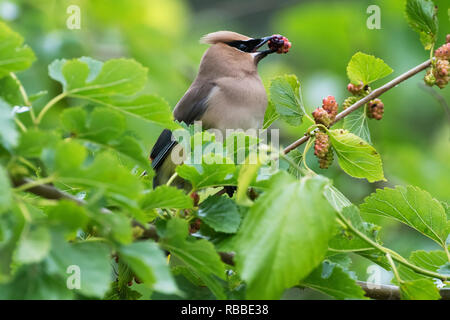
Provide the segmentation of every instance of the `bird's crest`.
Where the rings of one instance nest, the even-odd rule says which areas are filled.
[[[243,41],[251,39],[251,38],[241,34],[235,32],[229,31],[217,31],[219,32],[210,33],[202,37],[200,41],[202,43],[208,44],[225,43],[239,40],[243,40]]]

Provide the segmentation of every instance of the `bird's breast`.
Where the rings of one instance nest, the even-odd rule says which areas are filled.
[[[267,97],[265,89],[259,76],[251,76],[239,79],[229,77],[221,78],[216,81],[216,85],[208,97],[208,106],[207,110],[202,118],[204,128],[214,128],[223,131],[227,129],[241,129],[245,130],[262,128],[264,116],[267,105]]]

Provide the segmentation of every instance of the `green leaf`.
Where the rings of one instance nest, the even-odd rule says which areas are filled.
[[[405,281],[400,284],[401,298],[407,300],[437,300],[441,298],[439,291],[434,283],[432,279],[418,279],[416,280],[411,280]]]
[[[132,59],[112,59],[104,63],[90,58],[82,58],[70,60],[56,60],[49,65],[49,76],[62,84],[65,92],[69,95],[85,96],[86,97],[99,99],[115,95],[133,95],[140,91],[146,83],[147,69]]]
[[[11,207],[12,203],[12,195],[10,179],[5,169],[0,164],[0,215]]]
[[[92,163],[88,166],[83,166],[86,159],[86,149],[78,143],[74,141],[61,142],[56,149],[55,157],[47,160],[47,165],[55,171],[58,181],[70,185],[94,188],[122,200],[123,196],[132,199],[137,198],[142,190],[142,185],[138,177],[133,175],[125,168],[121,165],[115,157],[107,153],[101,153],[97,154]]]
[[[371,144],[371,139],[370,132],[368,124],[368,118],[366,114],[366,106],[357,109],[351,113],[347,115],[344,119],[343,128],[354,134],[358,136],[363,140]]]
[[[55,222],[62,225],[70,231],[75,231],[83,228],[88,224],[89,218],[85,209],[85,208],[77,204],[72,201],[66,200],[60,200],[56,206],[51,207],[48,211],[48,217],[51,222]]]
[[[43,263],[30,265],[22,266],[16,271],[14,279],[10,282],[3,285],[0,283],[0,299],[21,300],[60,300],[73,299],[73,291],[68,289],[64,278],[60,277],[56,277],[48,271],[47,264]]]
[[[19,136],[14,121],[14,116],[11,108],[0,96],[0,144],[5,148],[10,151],[17,145]]]
[[[385,180],[380,156],[376,150],[364,140],[346,130],[338,129],[329,131],[330,139],[333,147],[338,157],[339,164],[344,171],[351,176],[358,178],[365,178],[370,182]]]
[[[337,188],[331,185],[325,188],[324,196],[333,207],[336,211],[342,212],[342,209],[346,207],[351,206],[352,204]]]
[[[204,239],[197,240],[189,239],[185,239],[188,235],[188,224],[186,220],[175,218],[167,222],[167,228],[163,238],[161,241],[161,245],[184,264],[194,275],[201,279],[204,284],[211,290],[218,299],[225,299],[226,297],[221,284],[217,278],[225,279],[225,269],[223,264],[212,243]]]
[[[324,198],[323,193],[325,186],[330,182],[322,176],[304,177],[299,181],[282,171],[272,177],[270,188],[257,199],[247,214],[237,235],[236,244],[236,263],[242,279],[247,282],[247,299],[278,299],[284,290],[297,284],[311,272],[322,260],[327,250],[328,241],[333,234],[335,222],[333,209]]]
[[[358,252],[365,251],[373,251],[375,249],[369,245],[363,240],[351,231],[340,229],[336,235],[330,240],[329,245],[330,250],[339,251],[354,251]],[[379,237],[378,232],[380,228],[379,226],[364,221],[361,216],[357,207],[353,205],[347,206],[342,209],[342,213],[345,217],[356,229],[364,234],[369,238],[376,242],[379,242]]]
[[[62,122],[64,127],[73,135],[78,139],[92,142],[106,149],[113,150],[137,164],[144,169],[151,170],[150,163],[146,156],[146,153],[143,147],[136,139],[125,132],[126,128],[126,120],[123,114],[117,111],[102,107],[96,109],[88,115],[84,109],[80,108],[74,108],[66,109],[62,114]]]
[[[208,154],[202,157],[202,164],[192,164],[186,163],[176,168],[176,171],[179,176],[191,182],[192,186],[197,189],[226,184],[224,180],[228,179],[235,170],[235,165],[228,159],[219,155]]]
[[[272,101],[269,101],[268,104],[266,111],[264,116],[263,129],[267,129],[271,124],[279,118],[279,114],[277,113],[274,105]]]
[[[23,106],[24,102],[22,96],[20,92],[20,88],[18,84],[15,79],[14,79],[9,75],[2,78],[0,78],[0,97],[2,97],[9,105],[14,106]]]
[[[26,264],[33,263],[41,261],[46,257],[50,250],[51,244],[51,237],[49,232],[47,228],[43,226],[38,226],[24,232],[18,246],[17,250],[15,254],[14,260],[19,263]]]
[[[363,212],[380,215],[393,218],[408,225],[432,239],[442,246],[445,246],[445,241],[448,235],[446,212],[440,203],[427,192],[413,186],[398,186],[394,189],[387,188],[378,190],[367,198],[361,206]]]
[[[111,278],[112,268],[110,262],[110,251],[106,244],[98,242],[85,242],[73,244],[69,244],[59,235],[52,235],[52,248],[49,260],[56,268],[54,272],[65,279],[70,275],[70,271],[69,267],[74,266],[80,269],[80,288],[72,290],[90,297],[95,297],[102,298],[109,288]]]
[[[290,153],[286,155],[292,161],[296,164],[297,164],[297,167],[294,166],[290,164],[287,171],[292,175],[298,179],[300,179],[302,175],[300,171],[296,168],[299,167],[301,167],[301,163],[303,159],[303,154],[300,150],[296,149],[295,149],[290,152]]]
[[[365,85],[369,84],[375,81],[383,78],[392,73],[393,71],[384,61],[371,55],[368,55],[361,52],[357,52],[351,59],[347,67],[347,73],[348,77],[352,83],[357,84],[361,82]]]
[[[221,196],[214,195],[210,196],[200,204],[198,212],[196,214],[200,219],[216,231],[226,233],[235,233],[238,229],[241,221],[241,217],[238,208],[234,202],[229,197]]]
[[[55,60],[49,67],[49,76],[62,84],[64,92],[68,96],[87,100],[93,103],[111,108],[121,112],[170,129],[175,129],[179,127],[173,120],[173,116],[170,107],[166,101],[154,95],[142,95],[136,96],[143,88],[147,80],[147,69],[135,61],[130,59],[113,59],[103,63],[87,57],[71,60]]]
[[[141,207],[146,210],[151,209],[157,208],[174,209],[189,209],[193,207],[193,203],[192,198],[187,195],[184,191],[173,187],[163,185],[158,187],[149,193],[144,196],[141,203]]]
[[[285,75],[274,78],[271,83],[269,89],[271,102],[274,106],[277,113],[281,119],[292,125],[297,126],[302,123],[302,118],[305,113],[301,105],[299,94],[300,83],[295,75]]]
[[[115,97],[114,99],[105,99],[102,104],[113,108],[124,113],[144,120],[145,121],[156,124],[169,129],[176,129],[180,127],[174,120],[170,106],[163,98],[153,95],[145,94],[138,97],[126,98]]]
[[[23,45],[24,39],[17,33],[11,30],[7,25],[0,21],[0,41],[1,45],[0,50],[0,78],[1,78],[7,75],[11,72],[15,72],[22,71],[30,67],[35,60],[35,56],[32,50],[27,45]]]
[[[119,248],[119,254],[143,283],[147,286],[153,288],[154,290],[168,294],[177,293],[178,291],[176,284],[171,274],[164,254],[153,241],[139,241]]]
[[[348,273],[339,265],[327,260],[325,260],[321,265],[312,271],[310,275],[301,282],[300,284],[331,296],[337,299],[367,299],[364,291]]]
[[[267,159],[267,158],[264,154],[260,154],[256,159],[256,163],[252,163],[249,161],[250,157],[246,159],[246,161],[241,167],[239,171],[239,175],[237,181],[238,183],[236,195],[236,201],[239,205],[246,206],[252,206],[252,201],[248,198],[247,193],[249,187],[253,181],[257,178],[259,169],[260,169]]]
[[[24,228],[25,223],[25,219],[22,213],[18,210],[17,205],[13,203],[12,210],[8,211],[7,210],[7,214],[0,215],[0,224],[4,230],[2,238],[0,242],[0,283],[10,280],[11,275],[13,271],[13,267],[12,264],[14,252],[16,251],[17,245]],[[0,296],[1,294],[1,288],[0,290]]]
[[[420,39],[426,50],[430,50],[433,46],[436,40],[438,29],[437,7],[434,5],[433,1],[427,0],[407,0],[405,9],[407,20],[409,24],[413,30],[419,33]]]
[[[28,132],[23,132],[20,136],[18,145],[15,150],[15,153],[20,156],[27,158],[37,158],[41,157],[43,150],[47,148],[53,148],[57,143],[60,139],[56,133],[37,130],[35,129],[30,129],[26,131]]]

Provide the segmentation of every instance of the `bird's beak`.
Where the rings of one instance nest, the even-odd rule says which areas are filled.
[[[254,44],[251,52],[255,52],[272,38],[272,36],[268,36],[263,38],[253,39],[249,40],[249,42]],[[275,52],[275,51],[268,49],[267,50],[261,51],[259,51],[260,53],[265,52],[270,53]]]
[[[253,54],[254,60],[256,64],[268,55],[272,53],[276,52],[276,50],[270,49],[259,51],[257,50],[260,48],[269,41],[272,37],[273,36],[268,36],[266,37],[248,40],[249,46],[249,52]]]

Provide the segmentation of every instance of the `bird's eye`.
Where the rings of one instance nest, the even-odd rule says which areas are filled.
[[[250,50],[248,45],[246,41],[232,41],[227,43],[228,45],[237,49],[244,52],[249,52],[252,50]]]

